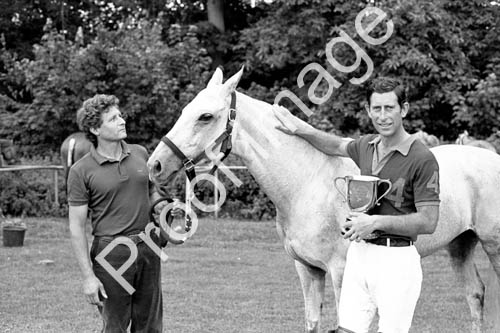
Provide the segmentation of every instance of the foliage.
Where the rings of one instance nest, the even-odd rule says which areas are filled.
[[[58,172],[60,202],[59,206],[55,205],[54,198],[54,182],[51,170],[32,170],[28,171],[1,172],[0,175],[0,215],[13,216],[63,216],[67,215],[67,209],[65,203],[65,198],[62,172]],[[43,157],[39,156],[28,159],[23,158],[20,162],[24,165],[53,165],[57,157],[53,155]]]
[[[76,33],[77,25],[81,25],[85,33],[85,42],[95,43],[94,37],[103,29],[119,30],[125,20],[146,18],[151,23],[157,18],[164,28],[161,40],[167,43],[171,24],[194,24],[198,26],[198,45],[205,47],[217,65],[223,64],[231,73],[245,63],[248,72],[241,85],[247,89],[253,82],[274,91],[285,88],[293,90],[316,113],[310,122],[327,130],[353,131],[360,128],[363,132],[371,130],[363,108],[363,88],[349,83],[348,79],[366,70],[364,65],[355,73],[344,74],[331,67],[325,56],[325,45],[342,30],[349,34],[368,54],[374,63],[374,75],[391,75],[400,77],[409,85],[412,98],[412,111],[407,119],[410,130],[421,129],[450,139],[467,127],[473,132],[492,132],[497,124],[477,126],[498,111],[493,103],[484,103],[497,81],[488,77],[495,70],[500,48],[498,29],[500,6],[487,0],[459,1],[410,1],[385,0],[352,2],[344,0],[277,0],[269,4],[259,0],[257,8],[249,8],[249,1],[233,0],[225,2],[226,25],[231,31],[222,35],[206,24],[206,1],[127,0],[106,2],[99,1],[17,2],[2,14],[0,24],[6,27],[8,49],[15,49],[14,38],[20,35],[19,30],[29,25],[37,27],[41,31],[42,24],[49,16],[54,22],[54,27],[65,30],[61,34],[66,40]],[[397,27],[390,39],[382,45],[372,46],[361,40],[354,28],[355,16],[369,3],[384,10]],[[295,80],[304,66],[315,61],[325,67],[342,85],[325,104],[317,106],[308,101],[307,88],[315,77],[312,72],[305,76],[306,86],[299,90]],[[352,64],[354,54],[349,47],[337,47],[334,56],[342,64]],[[385,28],[380,25],[372,34],[385,33]],[[325,92],[327,87],[324,83],[317,92]],[[476,100],[476,93],[482,96],[483,102]],[[23,92],[22,84],[14,91]],[[69,105],[71,116],[75,106]],[[159,55],[153,53],[149,59]]]
[[[21,58],[33,59],[32,45],[38,42],[44,33],[43,28],[49,18],[54,23],[54,27],[67,36],[74,36],[79,28],[82,28],[88,40],[91,40],[97,26],[103,26],[112,30],[118,29],[120,23],[131,17],[140,17],[157,18],[166,5],[167,0],[118,0],[110,1],[92,0],[88,1],[74,0],[41,1],[21,0],[0,0],[0,5],[2,9],[0,13],[0,29],[6,42],[6,48],[20,55]]]
[[[14,66],[5,74],[5,81],[12,80],[17,71],[21,73],[33,101],[11,109],[13,116],[0,124],[0,135],[14,138],[20,145],[29,146],[35,141],[40,148],[44,146],[54,149],[72,132],[77,130],[75,119],[76,111],[84,100],[98,93],[107,93],[116,95],[120,100],[120,106],[129,117],[128,123],[131,141],[148,143],[164,134],[171,127],[176,116],[182,108],[201,88],[209,69],[210,59],[196,37],[194,26],[184,30],[179,26],[170,26],[166,43],[161,40],[161,26],[144,20],[127,20],[121,29],[115,30],[100,29],[94,41],[85,46],[69,40],[48,25],[40,45],[35,46],[35,57],[33,61],[9,62]],[[8,97],[15,106],[15,96]],[[18,128],[23,128],[24,132],[18,132]]]
[[[33,58],[32,46],[39,41],[43,34],[43,27],[47,19],[50,18],[55,22],[58,28],[74,34],[81,21],[78,14],[79,5],[83,2],[74,0],[64,1],[36,1],[22,0],[14,1],[0,0],[0,5],[2,9],[0,13],[0,30],[5,40],[6,48],[15,53],[19,54],[21,58]],[[72,22],[72,26],[68,27],[67,22]],[[69,11],[70,7],[75,10]]]
[[[466,93],[465,107],[456,112],[457,120],[467,123],[470,129],[470,132],[480,138],[486,137],[486,133],[494,132],[495,134],[500,128],[500,113],[497,111],[500,110],[500,77],[500,58],[496,58],[497,66],[490,64],[487,68],[491,71],[486,78],[482,79],[475,85],[474,89]]]
[[[265,17],[250,27],[242,31],[239,44],[234,47],[239,50],[245,50],[247,64],[250,69],[262,74],[260,82],[270,88],[276,85],[292,90],[307,105],[316,112],[310,122],[325,129],[347,132],[359,129],[364,132],[371,131],[368,119],[363,111],[364,97],[363,87],[348,83],[350,78],[359,77],[366,72],[367,66],[362,62],[358,69],[352,73],[343,73],[332,67],[325,57],[325,45],[343,30],[367,53],[374,64],[373,77],[377,75],[399,76],[410,88],[412,110],[407,120],[410,131],[421,129],[451,139],[464,128],[475,124],[462,114],[468,112],[475,105],[488,108],[474,111],[482,115],[498,113],[494,104],[475,101],[475,86],[489,75],[487,68],[491,68],[499,54],[498,29],[500,7],[488,1],[403,1],[389,0],[370,2],[385,11],[394,23],[395,29],[388,41],[380,45],[370,45],[360,38],[354,26],[356,15],[366,7],[366,3],[345,1],[296,0],[298,1],[275,1],[276,12]],[[299,89],[294,81],[302,69],[311,62],[319,62],[342,86],[335,90],[327,103],[316,106],[309,101],[307,90],[317,74],[314,70],[305,76],[305,88]],[[340,64],[347,65],[353,64],[355,57],[353,50],[346,45],[337,45],[333,51],[333,56]],[[370,35],[374,37],[382,35],[386,32],[385,24],[380,24]],[[326,93],[327,86],[323,80],[316,94]],[[485,90],[483,84],[480,88],[490,97],[491,90]],[[489,78],[488,85],[496,85],[495,80]],[[452,121],[457,122],[458,127],[449,126]],[[486,125],[488,133],[492,131],[491,125]],[[365,24],[374,18],[367,16]]]

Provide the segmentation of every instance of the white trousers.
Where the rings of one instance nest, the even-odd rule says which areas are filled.
[[[407,333],[410,328],[415,308],[421,291],[422,273],[420,258],[415,246],[397,247],[388,247],[363,242],[352,242],[348,250],[340,297],[339,314],[339,326],[355,333],[367,333],[377,311],[379,315],[379,325],[378,332],[387,333]]]

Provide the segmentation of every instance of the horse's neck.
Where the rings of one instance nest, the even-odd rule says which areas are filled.
[[[333,177],[337,175],[344,175],[352,171],[352,167],[344,159],[328,156],[315,149],[303,139],[285,134],[274,128],[278,123],[273,114],[269,104],[238,94],[237,119],[234,130],[234,153],[242,159],[250,172],[265,192],[279,209],[287,210],[300,196],[302,192],[314,184],[321,186],[333,185]]]

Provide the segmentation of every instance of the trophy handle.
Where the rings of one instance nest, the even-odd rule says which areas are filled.
[[[388,185],[388,189],[379,197],[377,199],[374,205],[378,205],[380,200],[384,197],[390,192],[392,188],[392,184],[390,180],[383,179],[379,179],[377,186],[378,185],[381,183],[386,183]]]
[[[335,187],[337,190],[341,195],[344,199],[346,202],[347,200],[347,198],[342,191],[338,186],[338,185],[337,181],[340,180],[344,181],[344,185],[345,185],[347,181],[345,177],[337,177],[334,179],[334,183]]]

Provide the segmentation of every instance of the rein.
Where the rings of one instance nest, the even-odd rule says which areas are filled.
[[[225,131],[215,139],[213,146],[217,146],[221,142],[221,152],[223,155],[220,161],[222,161],[230,154],[232,147],[232,134],[233,126],[236,116],[236,94],[234,91],[231,95],[231,99],[227,122]],[[202,160],[208,157],[205,150],[193,159],[188,158],[166,135],[160,140],[166,144],[181,161],[185,169],[186,176],[187,176],[190,182],[196,177],[195,166]],[[219,166],[215,162],[214,165],[208,174],[213,175]]]

